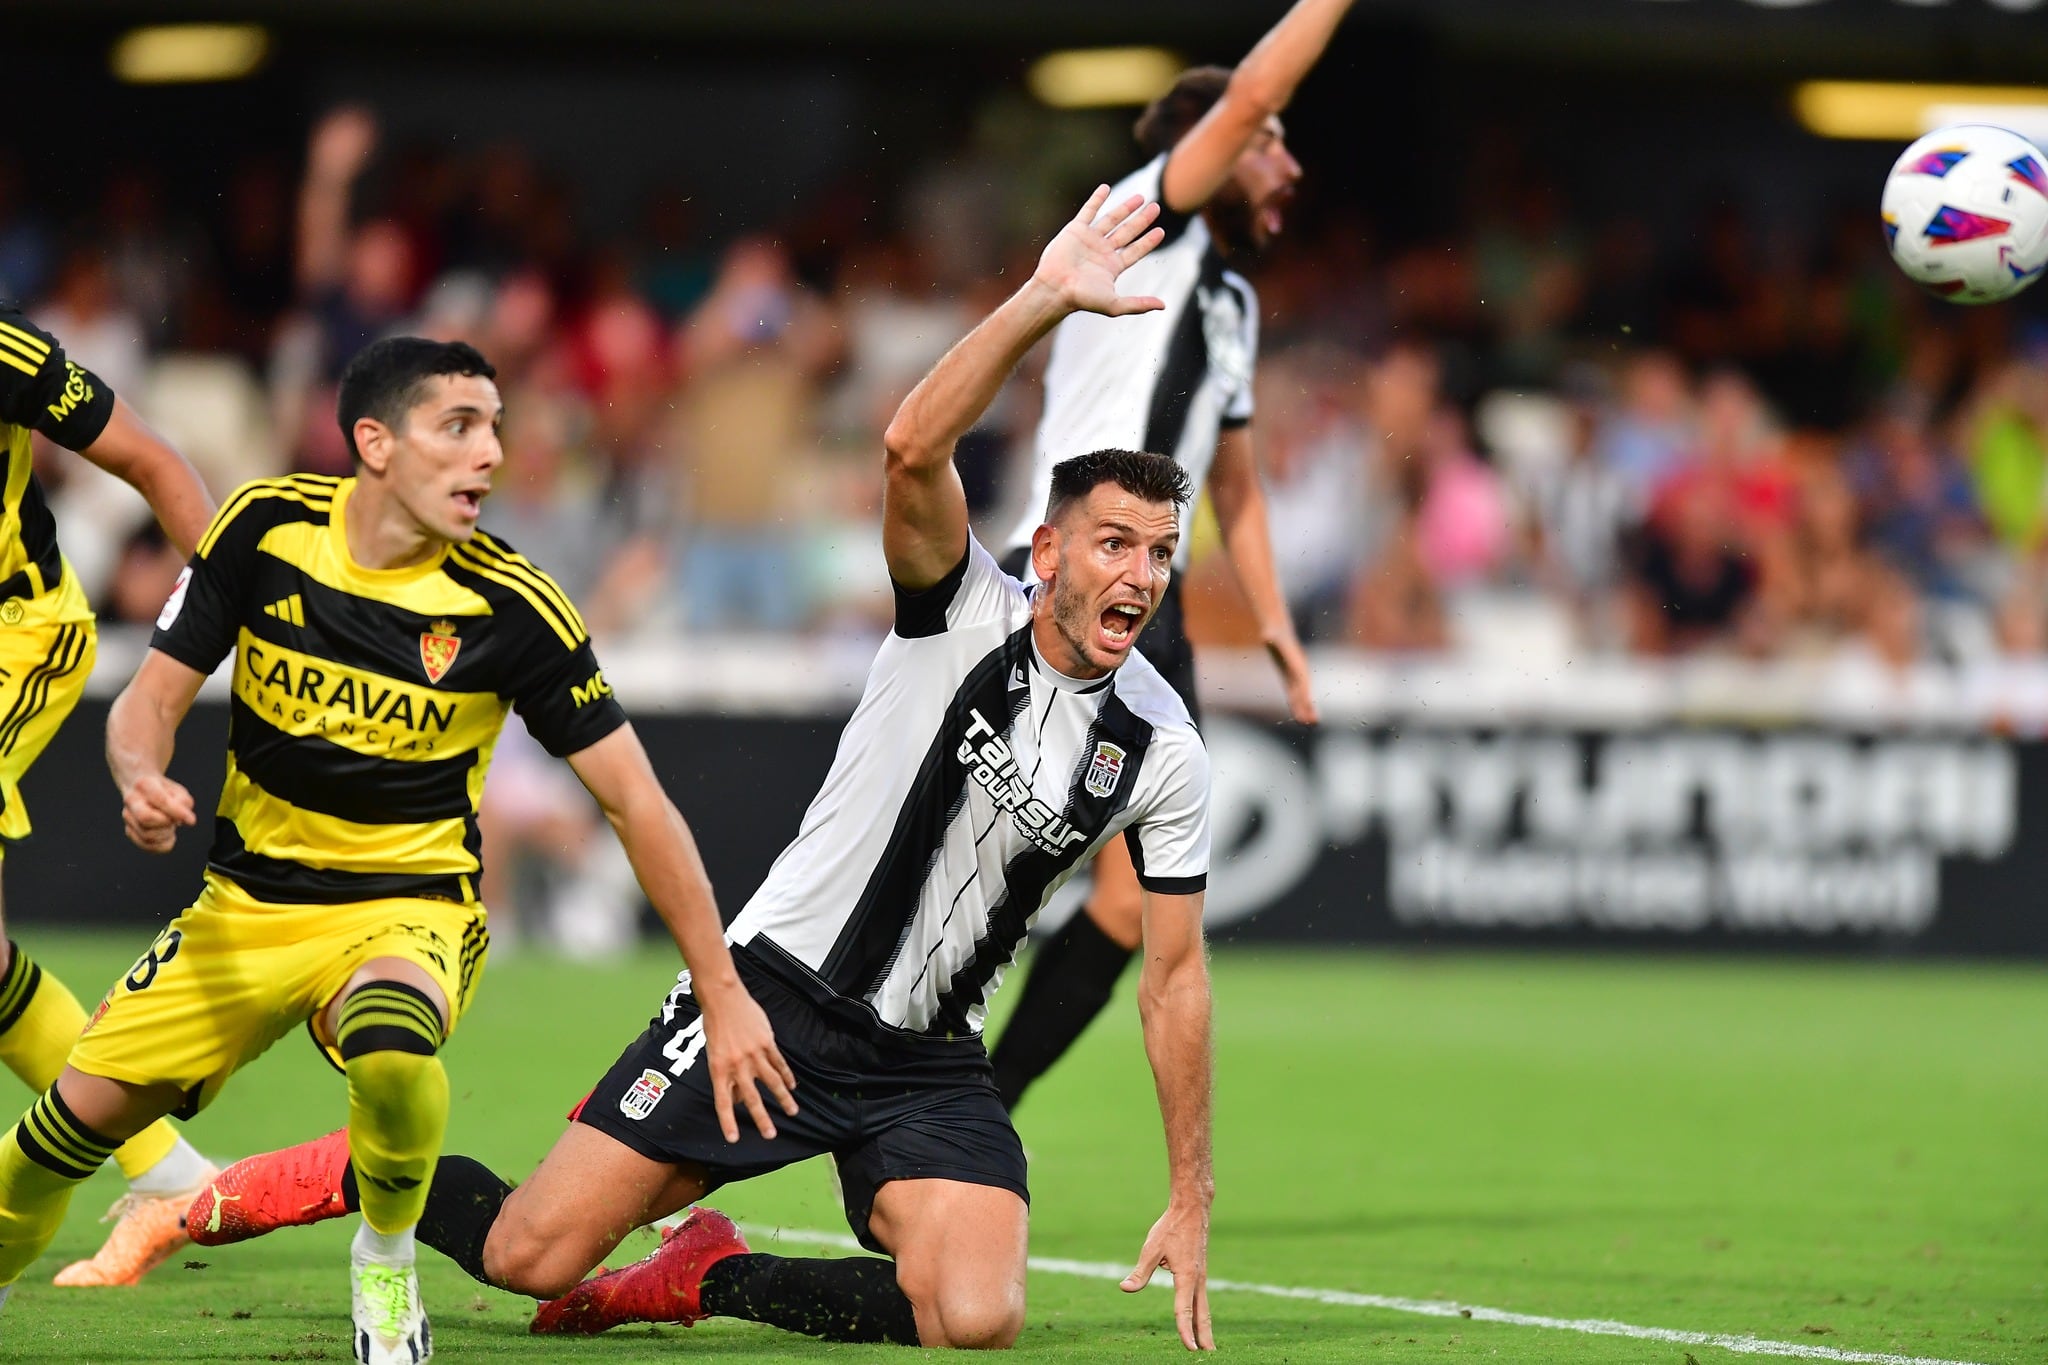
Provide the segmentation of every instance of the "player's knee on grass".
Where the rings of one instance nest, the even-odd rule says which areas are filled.
[[[1006,1349],[1014,1343],[1024,1327],[1026,1308],[1025,1288],[1021,1276],[1004,1266],[956,1262],[948,1264],[898,1262],[898,1284],[913,1304],[922,1346],[961,1349]]]
[[[490,1230],[483,1250],[483,1263],[489,1282],[504,1289],[542,1300],[559,1297],[581,1282],[618,1240],[615,1236],[599,1245],[593,1242],[590,1230],[582,1227],[564,1210],[542,1208],[523,1185],[508,1196]]]
[[[362,1214],[373,1229],[385,1233],[398,1232],[419,1222],[445,1130],[448,1107],[447,1075],[437,1055],[443,1039],[440,1006],[418,987],[402,982],[373,981],[354,990],[342,1005],[336,1027],[336,1043],[348,1080],[350,1104],[350,1154],[359,1184]]]

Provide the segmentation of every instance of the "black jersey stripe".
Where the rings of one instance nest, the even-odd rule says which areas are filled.
[[[56,521],[39,480],[32,473],[23,490],[17,509],[20,542],[27,561],[40,572],[42,590],[46,593],[59,585],[63,572],[63,562],[58,542]]]
[[[1086,735],[1069,782],[1070,797],[1063,817],[1088,837],[1055,856],[1029,844],[1005,866],[1002,897],[990,908],[987,929],[976,941],[972,955],[940,995],[930,1031],[944,1035],[971,1034],[970,1011],[985,1003],[989,985],[1012,960],[1053,881],[1093,848],[1128,803],[1153,733],[1153,726],[1137,717],[1111,688]],[[1123,777],[1105,798],[1088,793],[1083,782],[1099,745],[1104,739],[1124,749]]]
[[[489,556],[494,556],[507,570],[531,583],[552,603],[581,639],[588,638],[588,630],[574,604],[554,579],[525,557],[486,533],[478,532],[471,544],[472,548],[480,548]]]
[[[314,513],[324,515],[331,512],[331,497],[324,493],[316,493],[294,485],[285,480],[260,480],[246,485],[232,494],[201,539],[197,552],[202,558],[208,556],[227,527],[253,504],[266,499],[279,499],[298,503]]]
[[[468,885],[473,879],[460,874],[418,874],[399,872],[362,873],[338,869],[322,869],[250,852],[230,817],[216,818],[215,840],[209,856],[209,869],[228,880],[259,901],[281,904],[334,904],[386,898],[422,898],[461,902],[472,899]]]
[[[1207,373],[1209,355],[1199,294],[1203,287],[1221,287],[1222,261],[1212,248],[1205,256],[1195,284],[1188,294],[1165,352],[1149,405],[1144,440],[1145,451],[1176,456],[1194,399]]]
[[[896,817],[888,844],[818,973],[839,995],[868,996],[887,974],[915,918],[923,888],[942,849],[946,832],[964,801],[968,768],[955,757],[976,712],[1000,733],[1006,733],[1016,708],[1028,703],[1028,688],[1012,692],[1007,684],[1014,669],[1024,665],[1031,645],[1028,622],[981,659],[958,686]]]
[[[515,592],[527,601],[570,650],[583,642],[574,629],[546,600],[535,588],[504,569],[489,562],[466,546],[455,546],[451,552],[448,563]]]
[[[458,624],[457,638],[478,617],[465,613],[424,614],[330,586],[307,575],[289,560],[270,556],[266,550],[250,599],[269,603],[299,593],[303,626],[253,610],[243,623],[258,639],[320,656],[341,666],[379,673],[421,686],[429,683],[420,652],[420,637],[440,615]],[[459,649],[454,663],[435,685],[450,691],[478,690],[464,687],[460,680],[475,671],[483,651],[473,639]],[[270,574],[261,571],[264,557],[279,568]]]
[[[401,760],[367,756],[315,736],[297,737],[275,730],[237,696],[231,700],[231,724],[237,768],[266,793],[297,808],[357,823],[391,826],[470,816],[469,780],[479,754],[475,749],[442,759]]]

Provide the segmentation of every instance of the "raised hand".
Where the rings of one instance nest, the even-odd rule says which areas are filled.
[[[317,179],[352,180],[359,174],[375,150],[378,134],[376,119],[365,107],[344,105],[327,112],[315,127],[308,142],[308,174]]]
[[[1080,211],[1045,248],[1034,277],[1037,282],[1055,291],[1066,308],[1114,317],[1164,309],[1164,301],[1150,296],[1120,296],[1115,282],[1120,274],[1159,245],[1165,234],[1153,225],[1160,207],[1135,195],[1105,213],[1109,186],[1099,186]]]

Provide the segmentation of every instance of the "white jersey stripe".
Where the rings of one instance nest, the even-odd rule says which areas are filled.
[[[897,629],[883,645],[829,773],[794,839],[728,932],[735,946],[764,945],[754,959],[815,996],[825,992],[858,1006],[882,1028],[940,1039],[978,1036],[992,994],[1043,903],[1104,841],[1135,829],[1148,884],[1181,892],[1199,889],[1208,872],[1207,758],[1184,706],[1139,654],[1107,678],[1082,683],[1051,672],[1031,644],[1031,595],[972,540],[964,563],[930,594],[900,594]]]

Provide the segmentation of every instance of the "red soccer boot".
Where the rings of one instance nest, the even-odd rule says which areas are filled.
[[[691,1327],[704,1316],[699,1300],[704,1275],[719,1261],[749,1249],[733,1220],[711,1208],[695,1207],[678,1225],[664,1230],[662,1247],[635,1264],[585,1280],[561,1298],[541,1304],[529,1329],[535,1334],[596,1334],[620,1324],[640,1322],[673,1323]]]
[[[195,1243],[213,1247],[261,1236],[282,1227],[306,1225],[346,1215],[341,1184],[350,1160],[347,1129],[343,1128],[313,1141],[238,1161],[216,1176],[191,1204],[185,1215],[186,1229]]]

